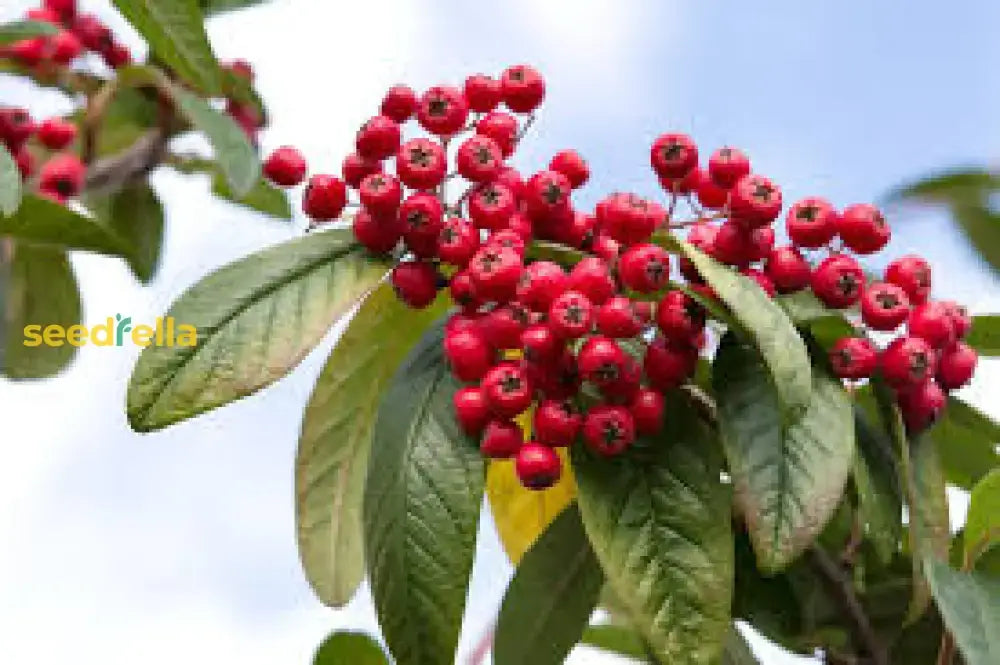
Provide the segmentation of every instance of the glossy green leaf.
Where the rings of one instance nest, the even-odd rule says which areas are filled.
[[[264,0],[198,0],[203,13],[208,16],[256,5],[261,4]]]
[[[777,575],[766,575],[758,569],[754,553],[748,535],[740,528],[735,534],[735,546],[734,550],[735,572],[732,615],[734,619],[741,619],[751,624],[761,634],[778,644],[789,645],[804,631],[804,618],[797,591],[787,574]]]
[[[979,482],[972,491],[963,537],[964,545],[965,561],[971,566],[975,565],[979,559],[1000,545],[1000,469],[994,469]],[[997,569],[989,572],[1000,573]]]
[[[168,65],[183,79],[204,92],[214,94],[220,91],[220,70],[206,34],[198,0],[113,0],[114,4],[130,23],[145,39],[156,56]]]
[[[217,174],[213,180],[212,190],[215,195],[225,199],[277,218],[288,220],[293,218],[292,210],[285,192],[275,187],[261,177],[243,197],[236,197],[221,174]]]
[[[27,20],[10,23],[0,25],[0,46],[2,46],[26,39],[37,37],[54,35],[58,33],[59,28],[45,21],[29,21]]]
[[[839,383],[817,369],[813,374],[813,389],[808,392],[809,406],[801,415],[788,422],[783,416],[778,397],[769,381],[766,366],[755,351],[729,334],[723,340],[716,358],[713,380],[718,406],[719,425],[733,483],[737,504],[746,521],[761,569],[774,572],[785,567],[807,548],[819,534],[839,504],[854,456],[854,424],[850,400]]]
[[[446,365],[442,350],[443,328],[438,325],[421,340],[402,365],[382,399],[377,416],[363,504],[365,556],[375,604],[384,638],[397,662],[412,665],[439,665],[453,662],[471,573],[485,482],[485,463],[476,441],[461,432],[452,413],[452,396],[459,385]]]
[[[648,662],[646,648],[642,638],[637,631],[629,627],[612,624],[602,624],[589,626],[585,629],[581,640],[582,644],[644,662]]]
[[[952,205],[951,210],[954,218],[970,243],[980,256],[995,273],[1000,273],[1000,215],[988,208],[985,201],[968,204],[962,203],[956,203]]]
[[[117,154],[130,147],[145,134],[158,124],[158,106],[156,93],[150,93],[146,90],[124,87],[119,87],[111,101],[107,105],[100,127],[96,134],[96,143],[94,147],[94,156],[103,157]],[[81,111],[68,118],[75,122],[81,122],[84,113]]]
[[[524,555],[507,590],[499,613],[494,641],[493,660],[494,665],[518,665],[529,662],[535,665],[560,665],[580,639],[595,608],[604,580],[604,574],[586,536],[577,506],[572,504],[562,512]]]
[[[442,296],[432,307],[415,311],[400,302],[389,284],[383,282],[362,304],[334,348],[316,383],[304,414],[295,466],[296,490],[296,519],[299,553],[307,579],[317,595],[325,604],[336,607],[347,603],[354,594],[364,575],[362,500],[376,410],[382,393],[402,361],[425,331],[447,309],[448,297]]]
[[[907,618],[908,622],[916,619],[925,612],[929,601],[929,590],[924,581],[926,570],[922,568],[922,562],[929,558],[947,562],[950,547],[949,516],[945,480],[936,448],[930,437],[925,434],[917,437],[904,446],[903,463],[903,472],[909,515],[910,548],[913,555],[915,579],[913,596]]]
[[[21,175],[15,160],[4,144],[0,142],[0,216],[9,216],[15,213],[20,203],[21,197]]]
[[[93,219],[75,212],[64,206],[34,195],[29,194],[24,196],[20,206],[13,216],[0,218],[0,235],[6,235],[35,244],[43,244],[71,250],[86,250],[113,255],[127,255],[130,249],[128,244],[110,229]]]
[[[1000,454],[996,453],[1000,441],[1000,425],[981,412],[957,397],[951,396],[941,417],[928,433],[936,444],[946,479],[950,483],[969,490],[992,469],[1000,465]]]
[[[901,519],[902,513],[902,491],[899,485],[899,471],[891,442],[886,435],[870,422],[860,408],[855,408],[855,428],[859,453],[854,460],[853,475],[858,498],[858,516],[866,534],[883,564],[888,564],[898,550],[902,537]]]
[[[127,397],[127,414],[134,430],[147,431],[159,429],[249,395],[283,377],[320,341],[334,321],[380,281],[388,268],[385,262],[368,257],[345,231],[327,231],[292,240],[237,261],[215,271],[186,291],[164,316],[174,318],[176,326],[189,325],[197,328],[197,343],[193,346],[146,346],[133,371]]]
[[[627,609],[629,620],[660,662],[676,665],[708,665],[717,662],[730,624],[730,605],[733,581],[733,549],[729,487],[721,483],[722,459],[715,436],[681,395],[670,395],[665,431],[654,439],[639,439],[627,453],[613,459],[599,458],[581,445],[573,448],[572,455],[578,486],[577,499],[585,529],[611,588]]]
[[[77,283],[65,252],[56,248],[32,245],[0,237],[0,350],[0,374],[10,379],[26,379],[45,378],[55,375],[69,364],[75,355],[77,348],[64,341],[61,346],[26,346],[25,326],[40,325],[40,330],[49,325],[58,325],[67,328],[81,323],[81,302]]]
[[[147,182],[143,181],[126,186],[111,198],[108,223],[112,230],[130,246],[130,250],[125,257],[137,278],[144,283],[148,283],[154,275],[158,266],[164,230],[164,214],[162,206],[158,198]]]
[[[1000,315],[981,315],[973,317],[971,329],[965,340],[969,345],[976,349],[979,354],[989,356],[1000,356]]]
[[[981,193],[1000,188],[1000,177],[982,169],[974,168],[972,169],[957,169],[945,171],[902,186],[889,194],[889,200],[918,200],[934,202],[949,201],[959,198],[978,197]]]
[[[967,665],[995,665],[1000,662],[1000,579],[977,572],[965,573],[954,570],[945,563],[929,558],[926,563],[926,571],[935,600],[947,627],[954,637],[957,645]]]
[[[317,651],[312,661],[312,665],[389,665],[389,661],[379,645],[371,636],[362,633],[346,632],[334,632],[326,638]]]
[[[171,84],[171,92],[178,109],[196,129],[205,135],[213,147],[216,159],[234,196],[240,198],[246,196],[257,183],[260,176],[260,163],[256,151],[246,135],[236,122],[230,116],[213,108],[203,99],[175,84]]]
[[[827,317],[842,317],[841,313],[825,306],[814,294],[809,288],[794,293],[785,295],[779,295],[775,300],[795,324],[806,324]]]
[[[808,407],[811,393],[812,375],[809,357],[805,343],[784,311],[752,280],[717,262],[689,244],[681,242],[681,250],[689,258],[709,285],[713,287],[720,298],[730,309],[742,328],[741,333],[750,339],[759,350],[775,386],[782,406],[792,412]]]

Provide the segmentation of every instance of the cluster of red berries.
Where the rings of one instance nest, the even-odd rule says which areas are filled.
[[[264,128],[267,119],[255,105],[241,101],[234,97],[230,96],[225,99],[225,111],[243,130],[249,139],[256,145],[259,131]],[[254,71],[250,63],[242,59],[237,59],[224,64],[223,68],[235,75],[244,79],[252,86],[255,78]]]
[[[36,123],[23,107],[0,107],[0,140],[13,156],[23,179],[27,181],[36,171],[36,153],[29,149],[29,143],[33,138],[37,148],[55,152],[45,162],[38,172],[37,187],[38,193],[55,201],[62,203],[78,194],[83,186],[86,168],[75,154],[64,150],[73,144],[77,135],[77,126],[64,118],[52,117]]]
[[[42,6],[28,11],[25,18],[29,20],[48,23],[59,28],[57,34],[20,40],[0,49],[0,56],[11,58],[24,66],[49,68],[69,65],[75,59],[88,50],[99,55],[108,66],[115,69],[130,64],[132,60],[129,50],[115,39],[109,28],[95,16],[87,14],[78,14],[76,0],[44,0]]]
[[[316,223],[337,219],[350,206],[356,239],[371,251],[400,258],[390,277],[399,298],[416,309],[428,306],[445,286],[459,309],[445,324],[444,351],[454,375],[467,385],[454,394],[455,418],[466,432],[479,438],[482,453],[493,458],[512,458],[523,486],[542,490],[559,480],[562,470],[556,450],[578,440],[603,457],[621,454],[640,436],[662,429],[666,393],[692,379],[705,340],[706,312],[693,297],[670,287],[672,259],[654,235],[663,230],[689,228],[688,240],[719,261],[736,267],[772,295],[810,288],[830,307],[846,308],[862,300],[864,321],[873,329],[890,330],[908,316],[911,335],[881,353],[884,375],[898,390],[909,423],[922,424],[913,414],[926,412],[928,386],[958,387],[971,375],[971,364],[956,361],[968,349],[958,341],[969,320],[956,306],[923,303],[930,285],[926,265],[908,257],[892,264],[885,284],[866,285],[864,272],[848,251],[867,255],[885,246],[890,230],[876,207],[855,204],[839,213],[822,199],[805,199],[788,211],[789,246],[776,248],[773,224],[783,209],[780,189],[767,178],[751,173],[749,158],[733,147],[716,150],[702,170],[694,141],[682,134],[662,134],[651,147],[651,164],[670,200],[668,207],[632,193],[615,193],[598,202],[592,214],[575,208],[571,195],[590,178],[587,163],[572,149],[556,154],[547,168],[525,179],[507,163],[545,94],[543,78],[524,65],[509,68],[498,78],[474,74],[462,87],[436,86],[419,95],[406,86],[391,87],[377,115],[361,126],[354,152],[343,161],[342,176],[312,175],[304,191],[303,210]],[[263,173],[278,186],[293,186],[305,180],[307,166],[297,150],[283,146],[266,159]],[[865,338],[842,339],[832,354],[835,370],[844,378],[860,378],[872,373],[861,353]],[[568,267],[530,254],[536,239],[579,249],[583,257]],[[707,298],[714,295],[688,260],[677,266],[692,288]],[[400,126],[414,117],[425,134],[404,141]],[[532,412],[532,441],[526,441],[516,418]],[[829,255],[814,268],[803,252],[825,247]],[[445,191],[453,177],[467,183],[453,203]],[[672,217],[680,201],[697,214],[683,223]],[[940,364],[931,347],[943,350]]]

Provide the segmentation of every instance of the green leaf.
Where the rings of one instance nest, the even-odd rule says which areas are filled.
[[[217,196],[280,219],[290,220],[294,217],[286,194],[260,177],[247,194],[241,197],[235,196],[224,178],[218,173],[213,180],[213,193]]]
[[[601,624],[599,625],[589,626],[585,629],[581,640],[583,644],[648,663],[646,648],[641,636],[633,628],[611,624]]]
[[[826,307],[814,294],[810,289],[805,289],[795,293],[777,296],[776,301],[794,323],[799,324],[806,324],[827,317],[842,317],[840,312]]]
[[[40,331],[50,324],[67,328],[81,323],[81,302],[77,284],[65,252],[55,248],[20,243],[8,238],[0,238],[0,323],[0,374],[12,379],[33,379],[54,376],[70,363],[76,352],[76,347],[63,341],[62,346],[26,346],[25,326],[38,325]]]
[[[560,665],[580,638],[597,603],[604,580],[604,574],[586,536],[577,506],[571,503],[553,522],[523,557],[507,590],[498,617],[494,643],[493,662],[497,665],[518,665],[529,662],[535,665]]]
[[[199,4],[205,16],[211,16],[216,14],[261,4],[263,0],[199,0]]]
[[[968,240],[986,263],[991,268],[996,272],[1000,272],[1000,215],[987,208],[985,202],[954,203],[951,208],[953,216]]]
[[[901,522],[902,510],[902,491],[899,485],[899,471],[891,443],[884,433],[871,424],[860,408],[855,407],[855,430],[857,435],[858,453],[854,462],[853,475],[858,497],[858,516],[866,534],[883,564],[888,564],[898,551],[902,536]]]
[[[390,665],[388,660],[378,643],[370,636],[362,633],[344,632],[334,632],[326,638],[317,651],[312,661],[313,665]]]
[[[4,144],[0,142],[0,216],[9,216],[15,213],[20,203],[21,195],[21,174],[14,159]]]
[[[751,339],[759,350],[776,388],[782,407],[796,412],[809,406],[812,382],[809,356],[805,344],[786,314],[754,281],[720,264],[689,244],[681,241],[681,250],[692,262],[705,280],[731,310],[743,329],[742,333]]]
[[[334,348],[316,383],[304,414],[295,466],[296,490],[296,519],[299,553],[307,579],[318,596],[325,604],[336,607],[347,603],[354,594],[364,575],[362,500],[376,410],[379,398],[403,359],[430,325],[447,309],[449,299],[444,295],[431,307],[415,311],[400,302],[389,284],[383,282],[362,304]]]
[[[220,69],[210,46],[197,0],[113,0],[115,6],[145,39],[153,53],[174,70],[184,80],[206,93],[217,94],[220,90]]]
[[[761,573],[756,564],[755,556],[748,535],[740,528],[735,535],[735,574],[732,615],[734,619],[741,619],[754,626],[755,630],[774,642],[788,646],[804,631],[802,612],[796,590],[787,575],[766,575]]]
[[[915,578],[913,596],[907,618],[908,623],[924,613],[929,601],[928,589],[924,581],[926,569],[920,570],[922,562],[929,558],[948,561],[950,540],[949,529],[949,515],[944,477],[936,447],[930,437],[925,434],[917,437],[904,446],[903,470],[909,514],[910,547],[913,554]]]
[[[125,257],[137,278],[144,283],[148,283],[154,275],[158,266],[164,227],[164,212],[159,199],[146,181],[141,181],[127,186],[111,198],[108,223],[112,230],[132,247]]]
[[[745,518],[761,569],[772,572],[783,569],[813,542],[835,511],[840,501],[854,455],[854,433],[851,403],[840,383],[818,370],[813,372],[813,388],[807,394],[809,405],[805,412],[790,422],[783,417],[777,395],[768,380],[767,370],[758,353],[729,334],[723,340],[715,360],[713,380],[718,404],[719,426],[733,481],[737,505]]]
[[[187,325],[197,328],[197,343],[193,346],[146,346],[133,371],[127,397],[127,412],[131,426],[137,431],[151,431],[181,421],[253,393],[284,376],[320,341],[334,321],[380,281],[388,267],[384,262],[367,257],[346,231],[327,231],[292,240],[227,265],[201,280],[177,299],[165,316],[174,318],[176,326]]]
[[[54,35],[59,32],[59,28],[45,21],[19,21],[0,25],[0,46],[2,46],[26,39],[37,37]]]
[[[992,469],[1000,465],[1000,456],[997,452],[997,447],[1000,443],[1000,426],[978,410],[957,397],[951,396],[941,418],[927,433],[936,443],[946,480],[950,483],[969,490]]]
[[[905,185],[890,193],[889,200],[918,200],[934,202],[950,201],[960,198],[977,197],[983,192],[1000,188],[1000,177],[978,168],[970,168],[945,171]]]
[[[442,355],[443,326],[435,326],[412,351],[384,393],[377,416],[363,504],[365,554],[374,600],[386,643],[397,661],[409,665],[439,665],[453,662],[466,599],[485,484],[485,463],[476,443],[459,429],[452,412],[452,395],[461,385],[454,379]]]
[[[29,194],[24,196],[20,206],[13,216],[0,218],[0,235],[6,235],[32,243],[50,245],[69,250],[87,250],[112,255],[127,255],[130,247],[122,238],[96,220],[77,213],[64,206],[37,196]]]
[[[1000,356],[1000,315],[982,315],[973,317],[971,329],[967,336],[965,341],[982,355],[993,356]]]
[[[976,572],[966,573],[953,570],[945,563],[928,558],[926,568],[932,591],[945,623],[951,633],[967,665],[995,665],[1000,662],[1000,579]]]
[[[630,620],[659,661],[676,665],[705,665],[717,662],[730,624],[730,604],[733,581],[733,548],[729,488],[721,482],[722,459],[712,433],[681,395],[670,395],[665,432],[654,439],[639,439],[627,453],[613,459],[599,458],[582,446],[573,447],[572,455],[578,486],[578,503],[586,531],[611,588],[627,609]]]
[[[984,556],[1000,544],[1000,469],[994,469],[977,484],[972,492],[963,536],[964,543],[965,560],[971,568]],[[990,570],[989,572],[1000,573],[1000,570]]]
[[[260,174],[260,164],[256,151],[244,132],[231,117],[211,107],[207,102],[181,87],[171,83],[171,92],[178,109],[194,127],[205,135],[213,147],[216,159],[235,197],[240,198],[246,196],[258,181]]]
[[[158,123],[158,106],[155,94],[149,94],[144,90],[118,86],[112,99],[107,106],[99,129],[96,133],[95,156],[104,157],[117,154],[127,149]],[[79,123],[85,114],[81,111],[70,116],[69,120]]]

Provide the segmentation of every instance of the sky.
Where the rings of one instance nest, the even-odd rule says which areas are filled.
[[[334,171],[351,147],[357,126],[375,111],[385,89],[402,80],[419,88],[524,61],[538,66],[548,80],[549,98],[517,164],[523,169],[539,168],[560,148],[575,147],[592,163],[593,179],[578,200],[591,204],[607,190],[629,189],[652,195],[658,190],[647,165],[649,143],[663,130],[689,131],[706,150],[729,143],[748,151],[756,170],[779,181],[788,200],[823,194],[839,205],[876,200],[900,183],[947,166],[992,164],[1000,153],[1000,82],[993,72],[1000,58],[1000,42],[994,40],[1000,5],[985,1],[946,7],[933,2],[741,3],[513,0],[485,5],[458,0],[363,3],[277,0],[211,20],[208,29],[218,56],[252,61],[273,122],[261,139],[266,150],[285,144],[299,145],[316,169]],[[19,664],[229,662],[253,665],[304,663],[332,627],[377,628],[366,592],[340,612],[321,607],[306,585],[295,552],[292,465],[301,412],[336,329],[293,376],[256,396],[164,431],[142,436],[130,432],[124,417],[124,393],[136,350],[85,347],[67,373],[54,380],[14,384],[0,380],[0,543],[0,661]],[[167,205],[168,225],[160,273],[150,286],[140,288],[120,261],[83,253],[73,257],[88,325],[119,312],[150,321],[189,285],[217,266],[298,234],[302,225],[269,220],[213,200],[205,178],[159,171],[152,183]],[[976,312],[1000,311],[1000,285],[939,212],[890,209],[894,237],[884,256],[920,251],[937,266],[936,295],[964,300]],[[488,524],[483,530],[460,654],[466,654],[494,614],[510,573]],[[0,99],[23,104],[42,116],[70,110],[67,99],[0,76]],[[986,398],[1000,386],[995,360],[985,365],[965,397],[1000,418],[1000,403]],[[103,1],[81,3],[110,21],[139,52],[139,41]],[[763,660],[784,665],[800,662],[757,642]],[[19,17],[29,3],[7,0],[0,9],[0,21]],[[580,650],[568,661],[573,665],[611,661]],[[961,521],[966,498],[953,493],[953,520]]]

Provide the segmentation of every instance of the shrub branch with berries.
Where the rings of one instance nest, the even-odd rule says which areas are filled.
[[[399,665],[453,663],[485,497],[516,571],[500,610],[492,647],[495,664],[559,663],[579,641],[621,652],[630,643],[649,662],[706,664],[753,662],[732,621],[739,618],[792,651],[824,650],[829,662],[930,663],[959,649],[968,664],[989,663],[960,617],[963,593],[1000,601],[978,566],[998,530],[979,525],[974,538],[950,538],[945,483],[974,488],[970,520],[989,521],[975,498],[983,483],[995,483],[997,425],[951,393],[972,381],[979,350],[994,355],[995,317],[971,317],[959,304],[931,299],[931,267],[917,255],[895,258],[879,278],[868,274],[858,259],[884,249],[891,231],[879,208],[863,203],[839,209],[814,196],[786,207],[778,184],[752,171],[749,157],[732,146],[713,151],[705,163],[691,137],[667,133],[654,140],[648,158],[665,194],[660,202],[622,191],[605,196],[590,213],[573,204],[591,169],[576,151],[566,150],[526,178],[510,164],[545,98],[546,84],[534,68],[514,65],[497,77],[471,75],[462,88],[442,84],[419,93],[402,84],[389,89],[378,114],[363,125],[339,175],[311,174],[298,150],[282,146],[265,160],[262,173],[278,187],[299,187],[310,233],[225,267],[194,286],[166,313],[200,328],[196,349],[147,348],[137,363],[128,394],[128,420],[137,431],[157,430],[252,393],[290,372],[338,319],[357,307],[319,377],[304,416],[296,464],[298,542],[305,573],[320,599],[334,607],[348,602],[367,572],[385,642]],[[587,627],[596,607],[610,611],[614,625]],[[963,572],[946,564],[955,548],[965,548]],[[775,222],[782,220],[789,244],[776,245]]]

